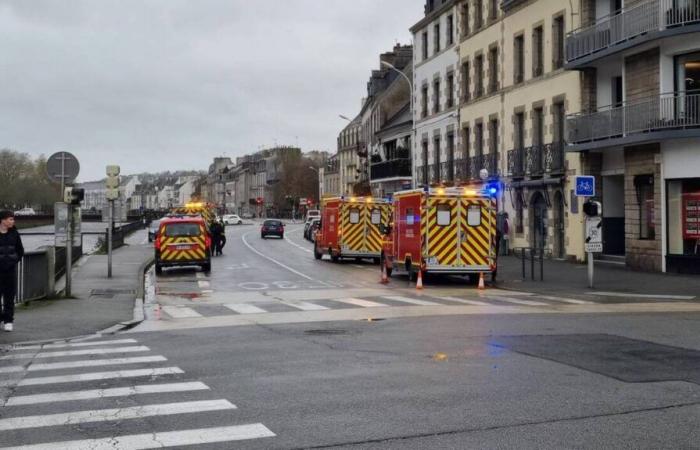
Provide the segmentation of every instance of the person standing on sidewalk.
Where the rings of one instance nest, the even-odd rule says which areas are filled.
[[[16,267],[24,254],[24,250],[19,233],[15,227],[15,222],[14,213],[10,211],[0,211],[0,306],[2,310],[1,320],[4,330],[9,332],[13,330],[14,311],[14,300],[16,292]]]

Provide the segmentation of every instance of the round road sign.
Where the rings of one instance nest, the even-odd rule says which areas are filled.
[[[73,182],[79,174],[80,166],[78,159],[72,154],[68,152],[57,152],[50,156],[50,157],[47,161],[47,166],[46,170],[48,178],[53,182],[67,184]]]

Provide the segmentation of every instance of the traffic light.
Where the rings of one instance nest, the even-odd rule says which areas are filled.
[[[105,183],[106,191],[105,195],[106,199],[111,200],[115,200],[119,198],[119,181],[120,167],[117,165],[110,165],[106,167],[106,173],[107,177]]]
[[[80,205],[84,198],[84,188],[66,187],[64,191],[64,202],[73,205]]]
[[[590,217],[597,217],[602,215],[602,204],[599,202],[590,200],[585,202],[583,206],[583,210],[584,214]]]

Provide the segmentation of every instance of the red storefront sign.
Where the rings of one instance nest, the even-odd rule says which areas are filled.
[[[700,193],[683,193],[683,239],[700,239]]]

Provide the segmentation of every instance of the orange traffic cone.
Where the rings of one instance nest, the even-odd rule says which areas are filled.
[[[386,266],[383,260],[381,263],[381,276],[380,283],[383,284],[388,284],[388,279],[386,271]]]
[[[419,270],[417,276],[416,289],[421,290],[423,289],[422,270]]]
[[[485,285],[483,273],[480,273],[478,287],[479,290],[483,290],[485,289]]]

